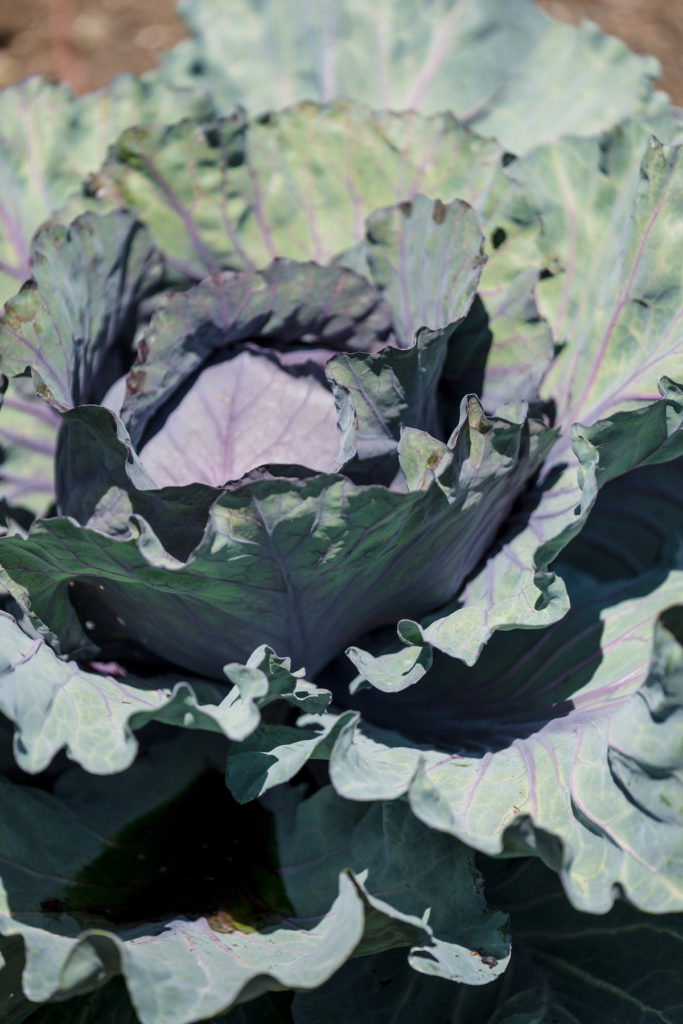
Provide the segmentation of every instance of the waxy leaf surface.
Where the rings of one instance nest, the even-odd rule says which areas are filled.
[[[180,7],[194,34],[193,41],[182,43],[166,57],[163,71],[170,80],[207,86],[224,112],[241,102],[254,111],[275,109],[305,99],[327,102],[340,96],[359,99],[377,108],[416,108],[427,113],[449,109],[484,136],[494,136],[515,153],[564,135],[595,133],[621,120],[642,106],[658,69],[655,61],[636,57],[620,42],[604,35],[596,26],[585,22],[578,30],[549,19],[528,0],[510,0],[503,7],[495,0],[432,0],[427,4],[411,0],[385,0],[372,8],[357,0],[325,0],[312,11],[303,1],[284,6],[241,0],[227,13],[220,0],[186,0]],[[269,75],[263,75],[263,54],[267,54]]]

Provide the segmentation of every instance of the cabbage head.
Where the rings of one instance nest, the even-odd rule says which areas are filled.
[[[87,98],[34,79],[1,93],[8,203],[0,205],[2,406],[0,413],[2,810],[0,932],[2,1020],[130,1024],[371,1022],[678,1021],[683,920],[683,623],[683,186],[681,113],[651,87],[656,68],[587,24],[573,30],[543,16],[529,0],[388,1],[371,10],[353,0],[331,0],[317,7],[239,0],[229,16],[218,0],[185,0],[192,35],[141,83],[126,78]]]

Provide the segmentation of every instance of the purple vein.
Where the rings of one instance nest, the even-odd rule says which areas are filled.
[[[444,20],[440,28],[439,33],[434,35],[427,55],[404,107],[408,109],[419,109],[423,96],[441,65],[446,56],[450,51],[451,36],[464,12],[465,6],[463,0],[457,0],[450,13]]]
[[[614,309],[601,343],[593,368],[580,397],[574,403],[565,417],[565,422],[569,423],[575,419],[591,391],[600,373],[605,355],[612,335],[623,309],[630,298],[630,294],[636,274],[640,266],[652,230],[661,213],[673,182],[674,173],[678,162],[678,152],[669,171],[668,179],[659,199],[655,205],[642,236],[626,285]]]

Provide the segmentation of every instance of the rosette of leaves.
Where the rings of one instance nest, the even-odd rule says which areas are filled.
[[[549,1012],[568,1014],[596,988],[632,1005],[629,973],[605,971],[577,997],[562,984],[563,962],[578,962],[570,933],[579,910],[605,913],[619,894],[634,904],[606,930],[605,946],[620,950],[624,931],[651,928],[646,911],[670,914],[674,949],[681,911],[680,716],[680,517],[683,438],[680,229],[683,200],[676,116],[665,108],[594,137],[553,142],[516,158],[446,114],[380,113],[343,101],[321,106],[308,102],[277,113],[131,128],[118,139],[100,170],[32,242],[29,281],[7,305],[0,327],[0,368],[10,381],[2,411],[5,523],[0,558],[6,588],[0,708],[13,725],[13,758],[25,773],[45,770],[61,752],[96,776],[129,770],[114,779],[88,779],[57,760],[40,791],[11,769],[1,928],[8,1009],[24,1020],[40,1002],[70,998],[85,1022],[109,1012],[158,1024],[204,1019],[244,1000],[234,1019],[312,1020],[348,974],[331,977],[349,957],[363,997],[392,1018],[448,1013],[456,1000],[483,1019],[533,1019],[528,994],[540,978]],[[472,850],[508,858],[531,854],[557,874],[575,910],[555,888],[561,919],[555,961],[544,960],[524,911],[511,914],[519,967],[498,986],[509,953],[503,919],[484,909]],[[214,868],[234,837],[219,830],[216,851],[202,861],[207,818],[185,830],[199,837],[169,860],[148,834],[173,835],[204,798],[237,833],[254,834],[264,860],[243,846],[235,871]],[[231,741],[227,780],[238,807],[216,782],[206,731]],[[49,866],[32,828],[37,820],[52,822]],[[636,995],[653,1012],[669,1012],[654,984]],[[172,885],[160,887],[138,852],[170,872]],[[160,743],[166,725],[195,731],[180,744]],[[198,862],[202,891],[177,899]],[[304,993],[280,998],[259,993],[284,987]],[[387,962],[395,985],[382,1001]],[[301,771],[310,795],[290,784]]]

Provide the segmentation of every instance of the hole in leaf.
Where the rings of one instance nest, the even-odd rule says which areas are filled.
[[[499,227],[494,230],[491,236],[491,243],[494,249],[498,249],[503,245],[507,238],[507,234],[503,228]]]

